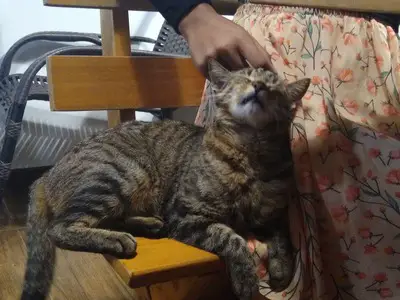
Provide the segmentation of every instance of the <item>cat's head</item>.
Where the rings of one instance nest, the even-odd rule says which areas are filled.
[[[217,110],[217,117],[226,117],[231,118],[241,124],[246,124],[256,128],[260,129],[272,123],[291,122],[294,115],[294,111],[309,87],[310,83],[310,79],[302,79],[290,84],[285,84],[276,73],[262,69],[247,68],[237,71],[230,72],[214,60],[210,60],[209,65],[209,78],[211,82],[217,90],[216,104]]]

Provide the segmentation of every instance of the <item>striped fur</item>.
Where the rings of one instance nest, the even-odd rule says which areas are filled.
[[[294,103],[302,97],[308,87],[309,81],[303,80],[287,86],[273,73],[261,70],[245,69],[231,74],[213,61],[210,66],[210,76],[220,93],[217,103],[217,115],[214,124],[206,129],[175,121],[167,121],[152,123],[128,122],[99,134],[77,145],[32,187],[28,229],[28,257],[22,300],[45,299],[51,286],[55,246],[65,249],[109,254],[119,258],[129,258],[135,255],[136,243],[133,235],[156,236],[167,236],[217,254],[226,260],[234,291],[241,300],[250,299],[258,284],[253,262],[244,239],[251,234],[269,244],[269,262],[270,284],[276,291],[286,287],[292,276],[292,256],[286,217],[288,202],[292,196],[293,184],[291,152],[289,146],[289,129]]]

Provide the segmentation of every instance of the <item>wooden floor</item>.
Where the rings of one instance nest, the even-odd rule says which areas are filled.
[[[101,255],[89,254],[58,250],[55,276],[51,294],[49,299],[56,300],[113,300],[138,299],[133,291],[124,284]],[[13,174],[6,193],[5,203],[0,203],[0,300],[15,300],[19,298],[25,266],[26,251],[24,227],[26,215],[28,185],[43,171],[39,170],[34,172],[17,172]]]

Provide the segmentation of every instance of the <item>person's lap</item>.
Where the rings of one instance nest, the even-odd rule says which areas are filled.
[[[251,33],[272,56],[274,65],[282,77],[290,81],[305,77],[312,77],[312,83],[303,100],[292,128],[292,148],[300,197],[292,204],[290,209],[293,241],[297,249],[297,269],[292,283],[286,291],[277,295],[269,293],[264,280],[260,280],[260,291],[271,299],[330,299],[379,299],[385,296],[400,297],[400,274],[397,268],[400,251],[399,231],[400,227],[400,101],[399,97],[400,77],[400,59],[399,42],[394,31],[377,22],[349,16],[299,13],[290,9],[247,4],[241,7],[233,19]],[[196,120],[197,125],[205,125],[212,121],[212,94],[204,98]],[[258,248],[254,241],[249,241],[249,247],[259,249],[262,258],[265,248]],[[265,270],[260,262],[259,277],[265,277]],[[206,91],[210,92],[211,88],[206,86]]]

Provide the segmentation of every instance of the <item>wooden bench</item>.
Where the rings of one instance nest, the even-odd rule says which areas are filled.
[[[195,106],[199,104],[205,80],[194,67],[190,59],[179,58],[130,57],[130,42],[128,10],[153,10],[152,6],[145,0],[44,0],[45,5],[72,7],[97,8],[101,10],[101,26],[104,57],[78,56],[53,56],[48,59],[48,72],[51,106],[53,110],[63,111],[70,110],[108,110],[109,126],[134,118],[134,108],[161,108]],[[131,287],[137,290],[140,299],[164,300],[233,299],[224,271],[223,263],[214,255],[169,239],[153,240],[140,238],[138,242],[138,255],[130,260],[120,260],[110,257],[106,258],[125,282]],[[345,8],[354,10],[400,12],[400,0],[269,0],[270,3],[301,5],[330,8]],[[235,1],[223,0],[214,2],[218,12],[224,14],[232,14],[238,5]]]

